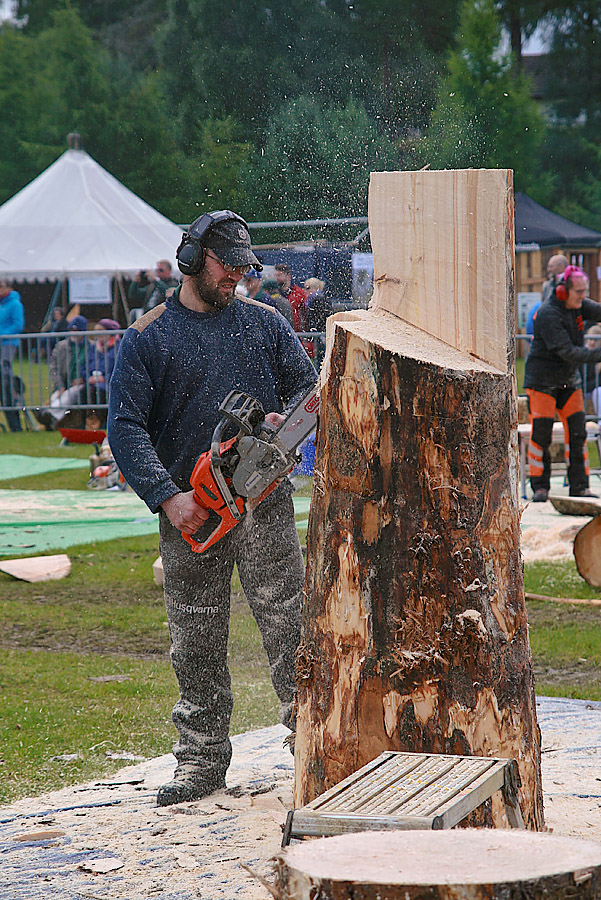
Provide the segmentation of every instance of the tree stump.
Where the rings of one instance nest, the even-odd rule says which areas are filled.
[[[578,900],[598,900],[601,896],[601,845],[593,842],[541,834],[490,831],[486,830],[373,832],[339,836],[301,843],[284,851],[276,861],[276,886],[281,900],[391,900],[481,900]]]
[[[601,517],[595,517],[578,531],[575,538],[573,551],[578,572],[587,583],[595,587],[601,587]]]
[[[514,321],[512,269],[513,221],[508,212],[508,173],[490,172],[495,203],[486,192],[486,178],[452,180],[453,173],[396,173],[402,181],[385,195],[386,242],[397,233],[388,195],[415,197],[408,214],[410,236],[430,235],[426,213],[432,203],[440,231],[461,219],[465,230],[447,246],[439,233],[435,240],[446,247],[443,265],[459,268],[467,290],[482,292],[483,310],[471,295],[437,316],[429,334],[418,294],[420,285],[446,285],[427,267],[425,251],[412,245],[400,252],[406,230],[402,215],[396,249],[378,259],[378,228],[371,228],[378,293],[371,310],[335,316],[328,323],[328,348],[324,367],[313,493],[307,538],[308,552],[303,642],[298,655],[299,697],[296,745],[295,805],[301,807],[386,750],[516,758],[521,775],[520,804],[527,827],[543,827],[539,732],[537,727],[520,549],[517,448],[517,407],[513,368],[514,343],[507,324]],[[487,245],[486,265],[496,282],[487,290],[473,219]],[[488,823],[507,824],[502,803],[494,800]],[[411,270],[413,281],[394,298],[404,264]],[[459,203],[460,186],[478,191],[478,198]],[[412,182],[443,175],[421,193]],[[491,207],[501,219],[494,230],[490,224]],[[447,211],[448,191],[456,199]],[[370,228],[373,214],[370,188]]]

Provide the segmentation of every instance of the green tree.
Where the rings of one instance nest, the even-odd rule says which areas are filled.
[[[170,217],[179,217],[183,208],[190,205],[191,192],[201,194],[206,188],[206,181],[178,145],[174,126],[157,77],[152,73],[120,78],[114,71],[108,53],[99,45],[75,8],[65,7],[53,13],[51,25],[30,35],[6,24],[0,31],[0,114],[4,151],[0,168],[0,198],[6,199],[42,171],[66,149],[66,135],[72,131],[80,132],[84,147],[95,159],[129,187]]]
[[[540,21],[550,13],[557,12],[558,4],[548,0],[496,0],[495,4],[501,22],[505,27],[509,35],[511,48],[517,67],[521,69],[522,49],[523,36],[530,36]]]
[[[26,159],[24,149],[32,135],[34,123],[34,111],[31,92],[31,72],[35,62],[35,56],[33,44],[16,29],[6,24],[0,28],[0,142],[2,149],[0,156],[0,202],[3,202],[38,173],[35,164]]]
[[[107,55],[95,45],[89,32],[74,9],[66,7],[54,12],[52,25],[38,34],[30,36],[7,24],[2,29],[1,65],[7,73],[0,83],[0,113],[13,137],[6,136],[8,167],[0,171],[2,195],[6,196],[23,186],[58,156],[66,147],[66,134],[74,130],[79,131],[91,141],[102,139],[111,116],[110,102],[111,98],[107,78],[109,63]]]
[[[396,0],[356,0],[356,2],[337,4],[338,15],[346,19],[348,67],[353,74],[349,93],[362,99],[370,115],[381,123],[393,139],[423,128],[427,123],[435,99],[442,52],[446,51],[456,29],[458,0],[408,0],[401,4]]]
[[[514,169],[519,188],[525,190],[534,178],[536,162],[535,153],[544,128],[541,114],[531,98],[528,81],[513,68],[511,53],[503,53],[501,49],[501,26],[492,0],[464,0],[462,5],[457,48],[449,55],[448,74],[443,80],[438,100],[422,150],[424,160],[437,167],[505,167]]]
[[[557,118],[566,122],[579,120],[578,124],[589,138],[598,138],[601,134],[601,0],[583,0],[570,4],[564,15],[555,19],[553,45],[549,60],[545,90],[545,98],[552,106]]]
[[[377,126],[359,102],[351,99],[343,107],[333,103],[322,105],[312,97],[302,96],[285,104],[274,118],[264,150],[243,173],[243,184],[249,199],[250,215],[259,220],[310,218],[365,215],[367,207],[367,193],[370,171],[396,167],[397,154],[394,146],[387,137],[380,134]]]
[[[59,0],[58,5],[56,0],[19,0],[15,5],[24,33],[36,34],[52,25],[52,16],[60,5],[75,9],[84,23],[107,50],[135,73],[156,66],[157,61],[155,44],[156,30],[166,16],[167,0]]]

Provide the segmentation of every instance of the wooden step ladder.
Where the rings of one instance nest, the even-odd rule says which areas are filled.
[[[305,806],[288,813],[282,843],[283,848],[292,840],[309,836],[327,836],[368,830],[417,829],[448,829],[456,825],[497,791],[501,789],[508,821],[512,828],[525,828],[516,792],[521,784],[516,760],[508,759],[397,752],[384,753]]]

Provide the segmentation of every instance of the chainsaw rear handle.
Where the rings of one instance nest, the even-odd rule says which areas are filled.
[[[193,536],[182,532],[183,538],[191,547],[194,552],[199,553],[203,552],[216,543],[239,523],[242,518],[235,518],[225,503],[221,509],[213,509],[220,516],[220,522],[207,538],[205,541],[201,542],[196,541]],[[245,513],[244,498],[238,497],[235,502],[241,516]],[[194,501],[203,508],[207,508],[195,491],[194,496]]]

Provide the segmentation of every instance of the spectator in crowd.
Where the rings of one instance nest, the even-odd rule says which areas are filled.
[[[307,294],[306,307],[306,325],[308,331],[324,332],[327,318],[332,314],[332,305],[330,300],[326,297],[324,281],[314,277],[306,280],[304,284],[304,288]]]
[[[242,284],[247,296],[260,302],[264,302],[263,291],[262,278],[260,274],[255,268],[251,268],[249,272],[242,278]]]
[[[41,333],[60,333],[68,331],[69,323],[61,305],[54,307],[50,318],[41,328]],[[60,338],[52,338],[48,337],[43,343],[43,348],[47,359],[49,360],[52,352],[57,343]]]
[[[59,341],[52,352],[49,368],[49,373],[53,391],[50,398],[50,408],[35,411],[36,418],[48,430],[54,430],[70,406],[79,402],[82,387],[85,382],[85,373],[87,350],[84,336],[87,331],[87,318],[81,315],[75,315],[70,322],[68,329],[69,337]]]
[[[82,428],[89,417],[84,408],[92,405],[104,406],[107,402],[108,386],[114,366],[120,338],[118,334],[110,334],[122,328],[118,322],[108,318],[100,320],[94,327],[94,331],[110,333],[98,335],[95,340],[85,341],[83,333],[87,328],[87,320],[82,316],[75,316],[69,328],[73,333],[67,340],[59,342],[53,354],[54,363],[51,367],[51,376],[59,382],[60,386],[52,395],[50,408],[36,413],[38,420],[49,430],[62,427]],[[83,409],[73,409],[73,407],[84,407]]]
[[[85,369],[85,381],[88,387],[94,389],[95,398],[94,402],[102,404],[107,402],[108,386],[115,363],[116,356],[121,335],[111,333],[120,330],[121,326],[116,320],[103,318],[94,326],[94,330],[100,332],[109,332],[105,334],[99,334],[95,340],[89,344],[87,354]],[[86,396],[91,392],[86,391]]]
[[[551,298],[556,284],[568,265],[568,260],[563,254],[556,254],[550,258],[547,264],[547,279],[543,282],[541,294],[541,300],[533,305],[529,311],[525,330],[526,334],[532,336],[534,333],[534,321],[541,304]]]
[[[588,363],[586,366],[585,397],[591,404],[595,415],[599,418],[601,409],[601,363]],[[585,348],[593,350],[601,348],[601,325],[593,325],[586,331],[585,338]]]
[[[17,353],[20,342],[18,337],[10,337],[23,333],[25,325],[24,309],[19,293],[12,288],[8,281],[0,279],[0,335],[4,335],[0,340],[0,401],[5,410],[5,415],[9,429],[13,432],[22,430],[19,411],[6,409],[6,407],[16,406],[22,392],[16,389],[21,380],[16,381],[13,371],[13,360]]]
[[[293,328],[294,326],[292,311],[290,304],[280,291],[278,283],[275,279],[266,279],[263,283],[263,291],[261,301],[277,309]]]
[[[178,279],[173,276],[170,260],[163,259],[158,261],[154,272],[150,270],[139,270],[129,286],[128,295],[130,306],[130,317],[131,321],[163,302],[170,291],[174,289],[179,283]]]
[[[550,486],[551,463],[549,449],[551,443],[554,418],[557,412],[562,422],[566,441],[569,445],[568,467],[567,472],[570,497],[594,497],[589,488],[588,452],[586,442],[586,421],[580,367],[601,361],[601,348],[589,349],[584,347],[584,319],[601,322],[601,305],[586,298],[589,285],[585,272],[575,266],[567,266],[550,299],[541,306],[534,323],[534,335],[526,362],[524,384],[528,398],[530,421],[532,429],[528,452],[530,479],[534,502],[546,502]]]
[[[557,254],[550,257],[546,270],[547,278],[543,284],[541,296],[541,302],[545,302],[550,299],[553,294],[554,290],[567,266],[569,265],[569,261],[565,255],[561,254]]]
[[[332,313],[331,301],[325,295],[325,282],[313,276],[304,282],[304,288],[307,293],[306,308],[306,331],[324,333],[327,319]],[[325,352],[325,338],[319,337],[314,340],[314,362],[317,368],[320,368]]]
[[[292,321],[293,327],[296,332],[302,332],[306,330],[306,300],[307,294],[300,286],[292,283],[291,269],[289,265],[282,263],[275,266],[275,278],[278,284],[280,293],[289,303],[292,315]]]

